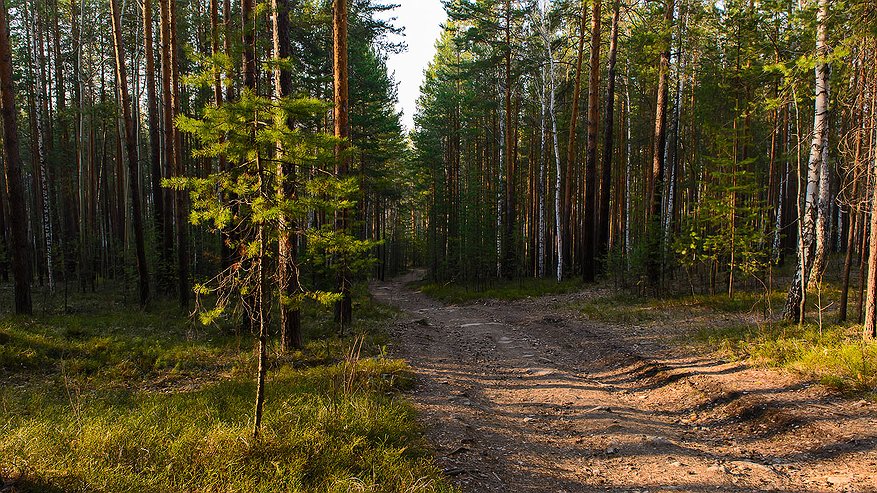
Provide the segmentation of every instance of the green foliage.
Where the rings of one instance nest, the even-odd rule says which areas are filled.
[[[725,294],[706,295],[702,294],[654,298],[625,293],[620,293],[595,297],[574,305],[573,308],[594,320],[625,323],[640,323],[671,320],[675,318],[691,319],[694,315],[705,315],[710,318],[722,318],[726,315],[762,315],[771,313],[774,308],[780,306],[785,298],[785,291],[779,290],[770,293],[769,298],[763,292],[741,291],[732,299]]]
[[[733,258],[732,268],[750,276],[756,276],[765,270],[770,260],[767,234],[760,224],[768,208],[755,199],[758,185],[755,174],[747,170],[755,161],[748,160],[737,163],[714,159],[714,171],[710,172],[712,179],[709,186],[705,186],[700,197],[698,214],[685,219],[681,227],[682,233],[675,238],[671,247],[679,264],[687,268],[714,263],[728,263]]]
[[[201,119],[180,116],[177,122],[179,128],[195,137],[200,147],[192,153],[197,157],[223,158],[227,166],[204,178],[181,177],[165,181],[167,185],[179,190],[189,190],[192,202],[191,222],[221,233],[225,243],[240,256],[233,264],[211,280],[198,284],[194,290],[202,302],[210,299],[212,306],[201,303],[200,318],[202,323],[212,323],[229,310],[252,309],[246,302],[246,295],[254,292],[259,283],[257,267],[271,257],[282,234],[290,235],[296,241],[307,239],[309,257],[317,265],[333,269],[345,263],[352,272],[363,271],[371,265],[368,254],[375,247],[373,242],[355,239],[348,231],[336,230],[332,224],[309,226],[307,214],[313,211],[329,216],[351,210],[356,206],[358,182],[351,178],[340,178],[322,171],[334,165],[337,139],[326,133],[308,130],[319,127],[319,119],[326,109],[326,104],[313,99],[292,98],[272,99],[258,96],[245,89],[238,100],[219,107],[207,106]],[[277,293],[285,306],[300,307],[306,299],[327,305],[337,301],[339,295],[317,289],[308,289],[300,282],[301,291],[292,295]]]

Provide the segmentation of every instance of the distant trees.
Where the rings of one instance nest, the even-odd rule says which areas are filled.
[[[449,22],[425,81],[413,140],[424,175],[430,177],[431,206],[428,227],[433,277],[477,282],[514,272],[546,277],[544,262],[558,267],[551,275],[559,279],[576,274],[589,281],[603,274],[657,293],[675,283],[735,296],[735,286],[751,283],[771,288],[788,254],[798,258],[786,305],[786,316],[796,320],[804,315],[807,288],[816,290],[833,252],[848,252],[849,271],[869,272],[867,254],[871,229],[860,216],[870,212],[873,182],[873,131],[865,111],[873,97],[872,73],[874,9],[870,2],[854,1],[841,13],[827,0],[816,0],[799,5],[728,0],[719,6],[698,0],[669,0],[665,2],[614,2],[605,10],[601,2],[449,2]],[[507,12],[515,12],[532,22],[508,23]],[[588,77],[582,78],[585,50],[589,50]],[[863,277],[861,301],[873,291]],[[587,107],[580,111],[580,92],[587,91]],[[601,63],[600,50],[608,45],[607,64]],[[809,160],[799,151],[811,143]],[[514,80],[510,105],[507,80]]]
[[[110,0],[110,6],[116,69],[117,87],[121,108],[125,139],[125,146],[129,173],[128,178],[130,188],[132,209],[132,221],[135,239],[136,261],[138,276],[138,288],[140,306],[145,306],[149,297],[149,277],[146,262],[146,255],[140,189],[136,131],[131,114],[131,99],[129,93],[125,51],[121,31],[121,21],[119,9],[116,0]],[[116,158],[121,160],[121,155]]]
[[[16,109],[15,94],[13,79],[13,65],[6,0],[0,0],[0,113],[2,111],[4,163],[6,190],[8,194],[9,214],[9,224],[12,252],[6,252],[11,258],[14,281],[15,312],[19,314],[30,314],[32,310],[29,263],[31,250],[27,240],[27,221],[22,179],[22,162],[20,154],[18,131],[18,114]]]
[[[22,111],[10,110],[17,122],[3,142],[11,177],[17,160],[20,177],[6,179],[0,199],[0,237],[9,240],[2,250],[0,267],[11,266],[18,276],[24,310],[24,285],[40,285],[51,291],[57,283],[93,290],[108,280],[132,291],[132,298],[144,303],[147,295],[174,296],[182,308],[189,309],[193,282],[209,277],[239,256],[215,235],[191,228],[188,192],[162,188],[163,179],[206,175],[226,167],[225,156],[193,156],[194,139],[179,132],[176,122],[183,116],[199,116],[205,108],[235,101],[244,87],[268,97],[277,68],[284,96],[307,95],[329,101],[333,93],[331,4],[316,0],[297,3],[295,10],[277,0],[278,15],[264,16],[254,2],[154,0],[135,2],[37,0],[10,3],[10,36],[9,101]],[[391,8],[370,0],[349,1],[352,42],[358,58],[351,65],[370,71],[350,84],[350,94],[369,94],[363,99],[354,98],[344,159],[363,191],[355,197],[347,227],[363,240],[388,239],[369,253],[381,254],[383,269],[398,270],[416,258],[418,181],[400,192],[394,186],[413,174],[399,169],[407,165],[407,150],[395,105],[394,84],[382,61],[388,52],[399,49],[384,36],[396,30],[377,15]],[[302,244],[290,244],[288,270],[318,270],[323,277],[339,257],[318,267],[301,264],[307,255]],[[293,312],[283,310],[287,348],[301,345]],[[245,46],[272,44],[278,36],[274,55],[240,58]],[[295,166],[284,170],[285,194],[297,194]],[[303,220],[318,225],[333,223],[325,218],[305,215]],[[313,130],[332,129],[335,120],[330,115]],[[375,127],[357,134],[358,122]],[[243,10],[250,9],[249,22],[242,23]],[[19,140],[18,160],[12,147]],[[351,272],[350,282],[362,273]]]

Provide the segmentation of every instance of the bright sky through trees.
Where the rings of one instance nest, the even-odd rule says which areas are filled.
[[[441,23],[445,22],[446,16],[440,0],[396,0],[400,6],[389,15],[396,17],[395,25],[405,28],[405,41],[409,48],[403,53],[389,56],[388,69],[395,74],[395,78],[399,83],[399,106],[404,113],[403,122],[408,129],[412,128],[414,115],[420,86],[423,80],[423,72],[433,58],[435,51],[435,41],[441,32]]]

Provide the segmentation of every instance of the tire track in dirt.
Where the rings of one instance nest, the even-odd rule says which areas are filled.
[[[877,424],[874,408],[820,394],[814,387],[764,370],[753,370],[706,355],[671,355],[665,347],[637,336],[641,328],[596,325],[563,311],[563,303],[553,298],[459,306],[445,305],[407,287],[418,273],[371,286],[376,299],[404,310],[395,328],[396,352],[409,361],[420,377],[412,396],[436,453],[436,461],[464,491],[555,492],[626,491],[877,491]],[[846,416],[846,423],[825,424],[820,418]],[[858,439],[846,440],[848,433],[858,430]]]

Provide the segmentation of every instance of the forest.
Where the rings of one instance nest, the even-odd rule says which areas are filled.
[[[0,0],[0,111],[3,124],[0,192],[0,492],[233,491],[634,491],[872,491],[877,481],[877,191],[877,4],[872,0],[400,0],[401,4],[440,3],[446,15],[422,76],[411,129],[405,122],[393,58],[407,51],[406,36],[419,28],[388,0]]]

